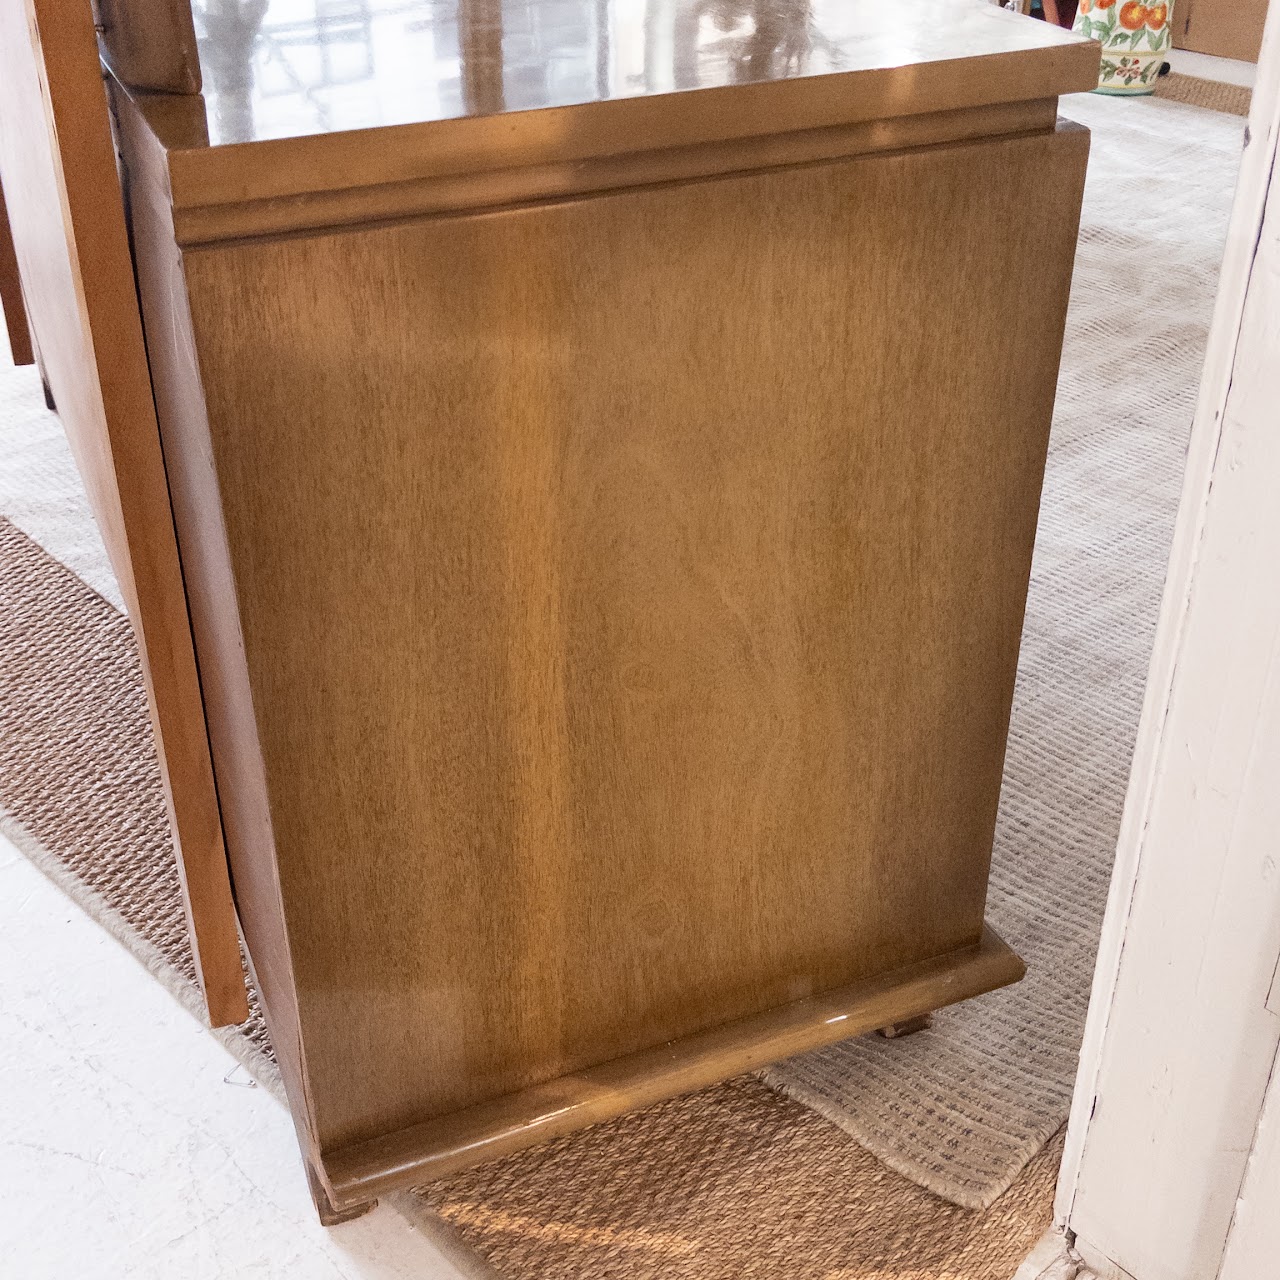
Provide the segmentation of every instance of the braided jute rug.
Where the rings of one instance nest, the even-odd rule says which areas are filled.
[[[1157,99],[1119,100],[1087,95],[1064,100],[1063,112],[1093,129],[1093,152],[1005,776],[989,910],[994,924],[1031,964],[1025,982],[942,1014],[933,1030],[903,1041],[858,1040],[781,1065],[768,1076],[789,1098],[737,1081],[429,1188],[423,1198],[511,1277],[683,1274],[670,1259],[655,1271],[644,1241],[674,1233],[694,1245],[688,1275],[748,1275],[764,1242],[746,1229],[753,1216],[782,1237],[794,1223],[795,1276],[810,1248],[829,1276],[883,1274],[829,1262],[843,1248],[852,1267],[887,1225],[847,1196],[851,1180],[935,1220],[940,1239],[980,1227],[989,1214],[954,1219],[913,1181],[962,1206],[1001,1215],[1021,1204],[1043,1226],[1053,1163],[1043,1150],[1066,1116],[1096,945],[1244,121]],[[38,673],[13,660],[67,593],[85,588],[9,526],[2,542],[43,558],[39,579],[62,573],[0,636],[0,826],[192,1005],[194,1000],[145,709],[127,624],[97,594],[78,602],[70,633],[43,644]],[[13,372],[0,373],[0,509],[109,595],[109,575],[86,550],[84,496],[45,455],[55,433]],[[269,1083],[270,1052],[259,1018],[228,1045]],[[782,1177],[791,1133],[832,1168],[794,1164],[797,1182]],[[907,1271],[897,1261],[894,1276],[988,1275],[934,1259]],[[14,570],[4,562],[0,606],[13,608]],[[695,1188],[687,1206],[663,1194],[669,1184]],[[720,1219],[694,1213],[703,1192]],[[21,512],[6,490],[22,474]],[[913,1182],[891,1175],[845,1134]],[[21,467],[8,467],[14,430]],[[631,1176],[648,1189],[640,1201],[631,1195]]]
[[[1214,81],[1172,72],[1157,80],[1154,93],[1158,97],[1215,111],[1244,116],[1249,114],[1252,92],[1248,87]]]

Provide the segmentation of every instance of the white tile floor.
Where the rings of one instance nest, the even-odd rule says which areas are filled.
[[[384,1280],[452,1280],[459,1275],[430,1240],[387,1205],[338,1228],[322,1229],[311,1207],[288,1113],[268,1093],[245,1085],[243,1069],[121,947],[50,884],[10,843],[0,838],[0,1276],[7,1280]]]

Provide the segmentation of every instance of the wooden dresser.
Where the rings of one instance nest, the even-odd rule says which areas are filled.
[[[281,0],[259,5],[197,4],[203,97],[112,89],[151,372],[236,903],[319,1205],[329,1221],[357,1211],[380,1194],[819,1045],[904,1020],[1017,979],[1022,964],[982,923],[988,866],[1086,161],[1088,133],[1056,120],[1057,95],[1096,83],[1097,46],[977,0],[423,0],[330,6],[313,19]]]

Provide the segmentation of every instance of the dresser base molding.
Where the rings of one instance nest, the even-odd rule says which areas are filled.
[[[173,235],[180,247],[191,248],[258,236],[296,234],[470,211],[495,210],[632,188],[799,166],[852,157],[983,139],[1053,133],[1057,123],[1058,97],[875,120],[666,149],[599,156],[572,163],[537,163],[531,160],[501,168],[437,173],[391,182],[252,199],[217,200],[201,182],[182,183],[188,172],[174,129],[165,127],[174,114],[200,100],[165,94],[142,94],[115,86],[116,106],[151,147],[158,147],[157,163],[166,169],[165,195],[172,200]]]
[[[309,1189],[321,1224],[326,1227],[337,1226],[363,1216],[377,1206],[378,1201],[374,1199],[356,1202],[340,1207],[335,1206],[321,1176],[309,1161],[304,1161]]]
[[[812,1049],[924,1016],[935,1010],[1020,980],[1026,965],[988,926],[978,944],[881,976],[783,1006],[393,1133],[323,1155],[329,1212],[359,1210],[390,1190],[424,1183]]]

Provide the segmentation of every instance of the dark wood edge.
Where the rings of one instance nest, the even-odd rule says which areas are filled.
[[[397,1188],[419,1184],[760,1067],[793,1055],[921,1015],[1022,979],[1026,965],[988,926],[977,944],[882,976],[761,1013],[393,1133],[322,1154],[323,1177],[335,1209],[362,1203]]]
[[[340,1208],[334,1205],[327,1188],[310,1159],[304,1156],[304,1164],[309,1190],[321,1224],[327,1227],[336,1226],[363,1216],[377,1206],[377,1200],[366,1201],[352,1204]]]
[[[540,166],[571,165],[618,156],[620,147],[653,152],[922,115],[1046,99],[1096,87],[1101,47],[1096,42],[1069,40],[1061,45],[929,62],[907,68],[877,68],[767,83],[738,85],[544,109],[215,146],[205,139],[202,101],[174,102],[171,98],[126,89],[167,154],[174,207],[181,208],[312,195],[393,183]]]
[[[15,248],[7,215],[2,186],[0,186],[0,305],[3,309],[12,360],[18,366],[34,364],[35,357],[21,285]]]
[[[209,438],[206,406],[179,247],[174,242],[170,208],[165,192],[164,153],[121,93],[118,82],[109,80],[135,247],[135,264],[151,380],[179,551],[186,581],[192,635],[201,683],[228,858],[253,986],[259,993],[303,1157],[313,1166],[317,1149],[296,1000],[297,991],[278,877],[264,770],[244,658],[239,611]]]
[[[170,93],[195,95],[201,92],[202,80],[197,42],[190,0],[93,0],[99,48],[103,60],[122,81],[144,88]]]

